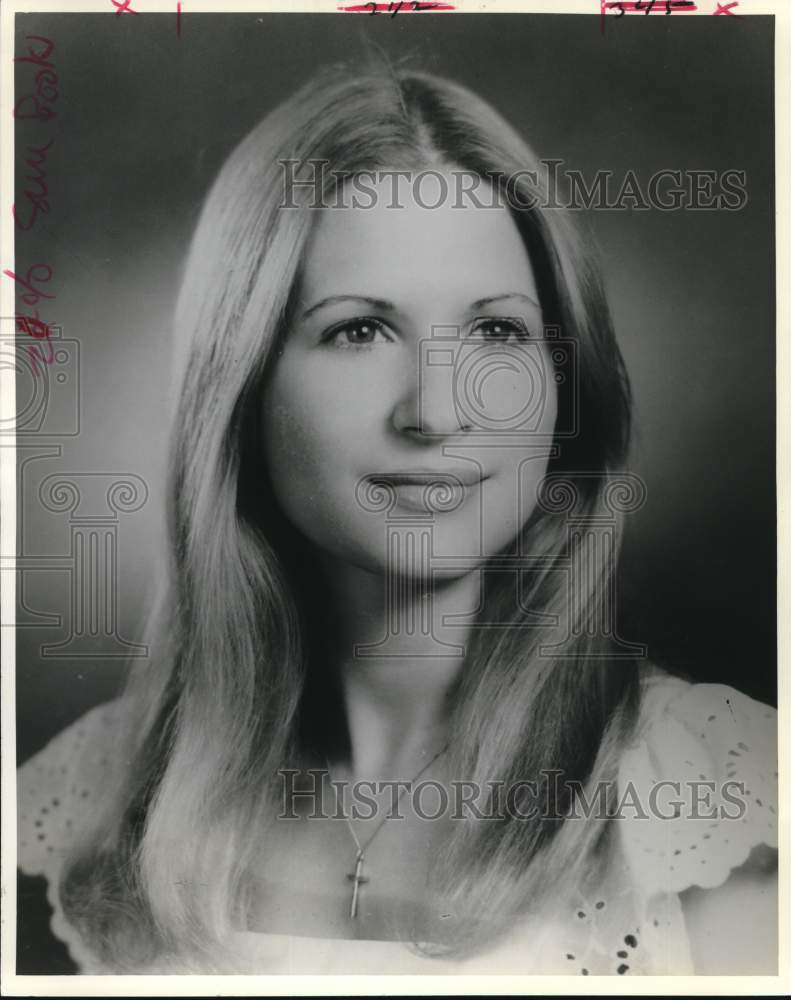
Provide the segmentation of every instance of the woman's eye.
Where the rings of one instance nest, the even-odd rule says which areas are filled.
[[[500,343],[506,343],[510,341],[524,340],[529,337],[529,332],[523,321],[519,319],[502,318],[496,319],[480,319],[473,324],[472,336],[477,339]]]
[[[379,321],[367,318],[345,322],[337,325],[330,329],[322,339],[324,343],[331,343],[335,346],[343,348],[366,347],[371,346],[378,342],[390,342],[392,338],[386,333],[384,325]]]

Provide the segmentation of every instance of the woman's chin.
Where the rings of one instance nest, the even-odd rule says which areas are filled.
[[[479,553],[461,553],[458,548],[443,553],[434,549],[421,554],[410,543],[400,546],[392,545],[389,550],[384,545],[374,548],[337,551],[328,555],[332,561],[339,561],[381,579],[434,587],[462,578],[482,567],[488,557]]]
[[[504,512],[483,530],[478,515],[468,516],[462,511],[455,511],[420,520],[411,519],[401,522],[376,515],[350,523],[339,519],[333,523],[303,525],[301,532],[310,542],[322,562],[345,564],[379,577],[403,580],[423,581],[429,584],[461,578],[478,569],[490,558],[501,553],[509,547],[519,529],[514,519]]]

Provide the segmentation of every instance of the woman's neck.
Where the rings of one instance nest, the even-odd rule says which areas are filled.
[[[438,585],[409,579],[389,591],[384,577],[344,563],[324,564],[333,585],[335,624],[337,639],[336,667],[348,727],[350,760],[346,763],[353,778],[409,778],[447,743],[452,693],[461,669],[469,631],[467,623],[448,624],[448,616],[471,617],[479,602],[479,583],[476,573]]]

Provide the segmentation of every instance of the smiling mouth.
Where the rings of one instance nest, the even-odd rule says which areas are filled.
[[[368,477],[372,483],[381,483],[396,486],[456,486],[469,487],[477,485],[487,477],[466,469],[440,472],[436,471],[422,471],[399,473],[379,473]]]
[[[414,472],[370,475],[368,478],[372,485],[380,485],[393,490],[395,505],[422,514],[446,513],[458,508],[488,476],[483,476],[466,469],[449,472]]]

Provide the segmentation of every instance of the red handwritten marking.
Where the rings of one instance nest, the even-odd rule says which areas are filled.
[[[52,328],[39,315],[38,304],[43,300],[52,300],[56,296],[42,288],[52,280],[53,270],[49,264],[40,263],[30,266],[24,276],[7,269],[2,272],[19,286],[17,292],[21,302],[32,310],[28,313],[16,313],[16,330],[40,342],[26,348],[35,374],[41,374],[40,361],[49,366],[56,359],[51,339]],[[58,77],[53,62],[49,59],[56,45],[44,36],[26,35],[27,54],[14,58],[14,63],[27,64],[35,69],[33,92],[24,95],[16,102],[12,113],[15,119],[47,122],[58,116],[51,106],[58,100]],[[41,212],[50,212],[49,194],[45,166],[54,138],[41,145],[27,145],[24,162],[31,171],[23,176],[29,182],[22,195],[30,207],[28,217],[23,217],[16,203],[12,204],[12,212],[16,225],[23,231],[31,230]],[[47,343],[48,356],[41,352],[41,340]]]
[[[181,4],[179,1],[177,4],[177,16],[176,20],[177,36],[179,39],[181,36]]]
[[[606,0],[602,5],[608,9],[617,9],[625,13],[641,13],[645,15],[653,13],[666,15],[672,12],[681,13],[689,13],[697,10],[696,4],[690,0]]]
[[[384,14],[388,13],[394,16],[399,13],[439,12],[452,11],[456,9],[455,5],[442,2],[418,2],[418,0],[400,0],[400,2],[380,3],[371,2],[337,7],[338,11],[343,12],[377,14]]]
[[[22,221],[16,202],[12,206],[12,213],[16,224],[22,231],[29,231],[37,219],[39,212],[48,213],[50,209],[48,197],[48,188],[44,166],[49,150],[54,140],[54,136],[47,144],[38,147],[30,146],[26,148],[27,156],[24,161],[25,165],[31,168],[32,172],[24,175],[26,181],[30,181],[35,187],[26,186],[23,192],[23,197],[32,207],[26,221]]]
[[[46,342],[49,352],[48,356],[44,356],[42,352],[39,344],[27,348],[27,353],[32,363],[33,372],[36,376],[43,373],[43,369],[40,368],[38,362],[40,361],[47,365],[53,364],[55,360],[55,352],[51,340],[47,339]]]
[[[55,47],[53,42],[47,38],[41,36],[27,35],[26,40],[33,40],[43,42],[46,47],[46,51],[42,52],[34,52],[33,48],[28,46],[28,56],[14,57],[13,62],[27,62],[47,68],[52,68],[53,64],[46,61]]]
[[[51,327],[40,319],[36,310],[35,316],[27,316],[20,314],[16,315],[17,331],[25,333],[36,339],[46,339],[48,342],[51,335]]]
[[[116,7],[115,16],[126,13],[133,14],[139,13],[130,7],[131,0],[111,0],[112,4]]]
[[[17,332],[25,333],[37,340],[45,340],[49,353],[47,357],[43,355],[39,344],[27,348],[27,352],[33,364],[33,370],[36,375],[41,373],[37,362],[42,361],[47,365],[53,364],[55,358],[54,349],[51,339],[51,327],[40,319],[37,309],[32,316],[16,314],[16,322]]]
[[[54,49],[54,43],[43,36],[26,36],[26,40],[43,43],[40,50],[28,45],[28,55],[14,58],[14,63],[29,63],[39,68],[36,74],[34,92],[21,97],[16,103],[12,112],[15,119],[51,120],[57,116],[50,106],[58,97],[57,85],[58,80],[54,65],[48,58]]]
[[[674,12],[679,13],[690,13],[696,11],[697,7],[693,0],[600,0],[600,23],[601,33],[604,34],[605,26],[605,17],[607,10],[618,10],[617,19],[628,13],[640,13],[645,15],[653,13],[668,15]]]
[[[735,0],[724,5],[717,3],[717,8],[713,13],[714,16],[725,14],[726,16],[741,17],[741,15],[735,14],[732,9],[738,5],[739,0]]]
[[[36,285],[49,283],[54,272],[49,264],[33,264],[23,277],[7,269],[2,270],[4,274],[9,277],[25,290],[20,296],[21,302],[28,306],[37,306],[41,299],[54,299],[55,295],[47,292]],[[37,307],[31,315],[16,313],[16,331],[29,335],[37,340],[45,340],[49,349],[49,358],[42,355],[38,346],[28,348],[28,354],[33,362],[34,373],[39,374],[37,361],[41,360],[48,365],[54,362],[54,350],[51,343],[51,326],[41,319]]]
[[[49,294],[36,286],[37,283],[47,283],[51,280],[53,272],[51,266],[44,264],[34,264],[28,270],[26,275],[22,277],[7,269],[2,270],[4,274],[11,278],[25,289],[25,294],[20,295],[21,301],[30,306],[36,306],[42,298],[49,299],[55,299],[55,294]],[[35,273],[43,270],[43,273]]]

